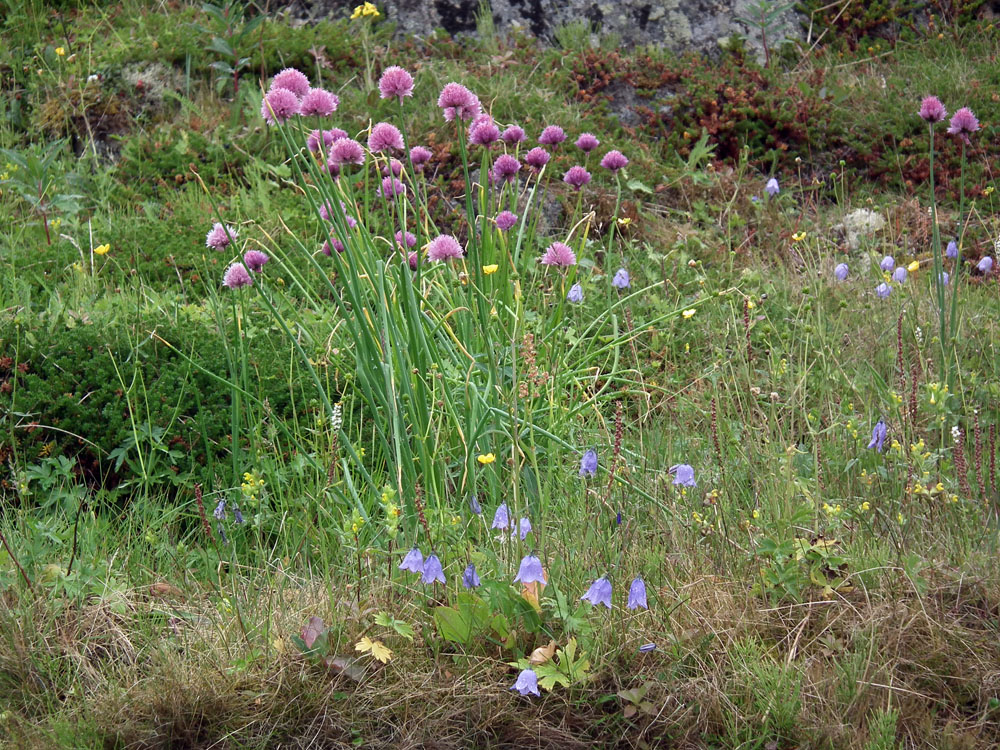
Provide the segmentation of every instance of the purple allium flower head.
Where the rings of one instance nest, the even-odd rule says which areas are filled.
[[[522,696],[526,696],[530,694],[541,697],[538,687],[537,674],[531,669],[525,669],[520,672],[515,683],[510,689],[516,691]]]
[[[566,267],[572,266],[576,264],[576,256],[572,249],[566,244],[559,242],[553,242],[546,250],[539,262],[545,265],[553,266]]]
[[[253,282],[245,266],[241,263],[234,263],[228,267],[224,274],[223,285],[228,288],[235,289],[252,285]]]
[[[399,177],[402,173],[403,169],[403,165],[401,161],[395,158],[392,158],[387,166],[383,166],[382,171],[383,176],[387,177],[391,174],[396,177]]]
[[[613,172],[616,172],[627,165],[629,161],[622,153],[616,150],[611,150],[602,159],[601,166]]]
[[[471,511],[476,515],[482,515],[483,510],[475,494],[469,496],[469,502]]]
[[[231,240],[237,238],[238,232],[235,228],[228,226],[224,226],[220,223],[215,223],[210,231],[206,234],[206,247],[219,251],[223,250],[229,245]]]
[[[765,190],[769,196],[773,198],[775,196],[780,192],[780,189],[778,181],[775,177],[771,177],[766,183]]]
[[[907,278],[908,273],[906,267],[900,264],[894,271],[892,275],[892,280],[897,283],[901,284],[905,282]]]
[[[418,265],[419,259],[418,253],[415,251],[411,251],[408,256],[408,262],[409,266],[412,271],[416,271]]]
[[[262,101],[261,114],[266,123],[270,125],[283,123],[298,113],[300,105],[298,97],[288,89],[278,88],[268,92]]]
[[[333,222],[333,213],[331,209],[333,204],[328,201],[324,201],[319,208],[319,215],[322,220],[326,221]],[[348,227],[352,229],[357,226],[357,221],[347,213],[347,207],[344,201],[340,201],[341,210],[344,216],[344,220]]]
[[[464,588],[469,589],[479,587],[481,583],[474,564],[470,562],[462,574],[462,584]]]
[[[891,256],[885,256],[880,263],[880,267],[882,271],[887,272],[892,271],[895,266],[895,259]]]
[[[233,514],[234,512],[234,524],[239,525],[245,523],[245,520],[238,505],[234,505]]]
[[[415,169],[421,170],[426,163],[432,158],[432,152],[423,146],[416,146],[410,150],[410,159]]]
[[[579,477],[589,476],[593,477],[596,476],[598,465],[598,456],[595,450],[589,448],[581,457],[579,472]]]
[[[339,180],[341,169],[341,164],[333,159],[331,154],[327,159],[325,167],[327,172],[334,181]]]
[[[344,252],[345,248],[344,244],[338,238],[333,238],[333,248],[339,253]],[[324,241],[321,247],[321,252],[329,258],[332,254],[331,248],[329,242]]]
[[[889,297],[892,291],[892,287],[884,282],[879,284],[876,288],[876,292],[877,296],[881,299],[885,299]]]
[[[958,257],[959,251],[957,243],[953,240],[950,240],[946,248],[946,257],[950,259],[955,259]]]
[[[513,213],[508,210],[504,210],[497,215],[495,222],[498,228],[502,231],[507,231],[515,225],[518,217]]]
[[[385,177],[382,181],[380,193],[384,198],[391,198],[402,195],[405,196],[407,191],[405,185],[399,180],[394,177]]]
[[[658,646],[654,643],[650,642],[642,645],[638,649],[640,653],[649,653],[655,651]]]
[[[612,280],[612,285],[619,289],[630,288],[630,279],[628,271],[623,268],[619,268]]]
[[[422,574],[424,569],[424,563],[422,554],[418,547],[414,547],[406,554],[398,569],[415,573]]]
[[[875,448],[880,454],[883,450],[884,443],[887,437],[887,426],[881,418],[873,428],[872,437],[870,442],[867,447],[869,449]]]
[[[502,154],[495,161],[493,167],[493,172],[496,177],[504,180],[509,183],[513,183],[521,166],[520,162],[514,157],[508,154]]]
[[[528,151],[524,158],[525,163],[534,171],[539,172],[548,163],[550,156],[548,152],[538,146]]]
[[[432,584],[436,581],[443,584],[446,582],[441,563],[437,555],[432,553],[424,560],[421,575],[421,583],[425,584]]]
[[[398,66],[391,66],[385,69],[380,79],[378,85],[382,99],[387,99],[395,97],[402,103],[403,98],[408,96],[412,97],[414,82],[412,76],[404,69]]]
[[[480,114],[481,106],[478,98],[462,85],[454,82],[450,82],[444,86],[440,94],[437,104],[442,109],[445,120],[450,123],[457,117],[462,120],[473,120]]]
[[[226,516],[225,507],[227,502],[223,499],[220,499],[219,503],[218,503],[213,512],[213,516],[218,520],[224,520]]]
[[[440,235],[429,243],[428,250],[428,258],[433,261],[443,261],[455,258],[461,258],[463,254],[462,247],[454,237],[450,235]]]
[[[330,156],[330,161],[336,165],[353,164],[360,165],[364,163],[365,157],[364,150],[360,143],[352,139],[346,138],[342,138],[335,141],[331,149]]]
[[[315,116],[328,117],[335,111],[339,105],[339,97],[324,89],[320,88],[310,88],[301,101],[300,106],[300,114],[304,116]]]
[[[404,145],[403,138],[398,128],[390,123],[384,122],[380,122],[373,126],[368,141],[369,150],[373,152],[378,152],[389,149],[404,150]]]
[[[595,580],[591,585],[586,594],[581,597],[581,600],[586,601],[593,606],[600,604],[604,604],[608,609],[611,609],[612,586],[605,576]]]
[[[951,277],[947,271],[942,271],[939,277],[941,281],[942,285],[947,286]]]
[[[519,521],[517,533],[521,541],[525,539],[528,533],[532,532],[532,526],[529,519],[526,517],[521,517]],[[512,531],[512,537],[515,535]]]
[[[834,274],[835,278],[839,281],[845,281],[849,273],[849,269],[847,263],[841,263],[836,266],[834,270]]]
[[[679,464],[669,467],[668,473],[674,474],[673,485],[678,486],[695,487],[696,485],[694,470],[692,466],[685,464]]]
[[[566,134],[561,127],[553,125],[544,128],[538,140],[539,144],[545,146],[556,146],[566,140]]]
[[[503,142],[509,145],[514,145],[526,141],[526,136],[525,131],[519,125],[511,125],[504,130],[500,137]]]
[[[586,169],[581,166],[573,166],[564,174],[563,181],[572,186],[578,191],[591,180],[591,175]]]
[[[583,133],[577,140],[575,144],[579,149],[588,154],[600,145],[600,141],[591,133]]]
[[[977,265],[979,272],[985,275],[989,274],[993,268],[994,262],[991,256],[984,256]]]
[[[271,92],[278,89],[290,91],[298,97],[303,97],[308,93],[310,86],[308,77],[300,71],[294,68],[285,68],[273,77],[270,88]]]
[[[641,608],[648,609],[646,590],[646,586],[642,578],[638,577],[632,581],[630,586],[627,604],[627,608],[631,610]]]
[[[470,125],[468,133],[468,141],[476,145],[488,146],[497,141],[500,137],[500,133],[499,129],[488,114],[484,114],[473,121]]]
[[[244,263],[249,270],[256,273],[262,271],[263,267],[269,260],[269,256],[262,252],[254,249],[246,251],[243,259]]]
[[[495,513],[491,527],[493,529],[505,530],[510,527],[509,512],[506,503],[502,503],[497,509]]]
[[[968,107],[962,107],[953,114],[947,133],[954,135],[958,135],[963,139],[966,144],[970,143],[968,136],[979,129],[979,121]]]
[[[583,299],[583,294],[581,285],[578,283],[574,283],[567,294],[566,300],[572,303],[580,303]]]
[[[416,236],[408,231],[405,234],[405,244],[407,248],[411,248],[415,246],[416,242]],[[395,234],[396,245],[401,247],[404,241],[403,231],[397,231]]]
[[[927,96],[922,100],[919,112],[919,116],[926,121],[933,124],[944,120],[947,115],[946,109],[939,99],[935,96]]]
[[[527,555],[521,559],[518,573],[514,580],[515,583],[529,584],[535,582],[546,584],[543,568],[538,557],[531,555]]]
[[[321,131],[317,129],[310,132],[307,138],[306,144],[309,151],[314,153],[320,150],[320,143],[322,138],[323,151],[327,152],[335,140],[333,130],[325,130]]]

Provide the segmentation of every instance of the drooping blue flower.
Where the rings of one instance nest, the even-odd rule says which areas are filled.
[[[835,278],[839,281],[845,281],[849,273],[849,266],[845,263],[841,263],[836,266],[834,270],[834,274]]]
[[[571,287],[567,295],[567,301],[574,303],[581,303],[583,298],[582,288],[579,283],[574,283]]]
[[[508,508],[505,502],[496,509],[491,528],[502,530],[506,530],[510,525]]]
[[[950,276],[947,271],[942,271],[940,275],[940,279],[942,283],[942,285],[947,286],[950,280]]]
[[[887,427],[882,419],[880,419],[873,428],[872,438],[867,447],[868,449],[875,448],[880,454],[883,450],[883,446],[887,436]]]
[[[518,692],[522,697],[531,694],[541,697],[538,687],[537,675],[532,669],[525,669],[520,672],[515,683],[510,689]]]
[[[780,192],[779,183],[775,177],[771,177],[766,184],[765,189],[768,194],[772,198]]]
[[[480,586],[480,580],[475,567],[474,563],[470,563],[463,572],[462,581],[463,587],[467,589],[475,588]]]
[[[892,291],[892,286],[884,282],[880,283],[876,289],[877,296],[881,299],[885,299],[889,297]]]
[[[902,284],[906,281],[908,273],[906,267],[900,264],[894,271],[892,275],[892,279],[894,282]]]
[[[436,582],[445,583],[445,578],[441,564],[437,555],[432,553],[424,560],[421,581],[424,584],[430,584]]]
[[[616,515],[616,525],[619,526],[622,524],[622,515],[621,511],[618,511]]]
[[[424,563],[422,554],[418,547],[414,547],[406,554],[402,562],[398,567],[398,569],[415,573],[422,574],[424,567]]]
[[[515,583],[529,584],[533,582],[546,583],[541,563],[538,557],[531,555],[527,555],[521,559],[518,573],[514,580]]]
[[[979,272],[985,275],[990,273],[993,267],[994,263],[992,257],[988,256],[984,256],[977,265]]]
[[[669,467],[668,473],[674,474],[673,485],[677,486],[694,487],[696,486],[694,471],[692,466],[685,464],[679,464]]]
[[[596,451],[592,449],[588,449],[583,455],[580,462],[579,476],[584,477],[585,475],[596,476],[598,465],[598,457]]]
[[[586,594],[581,597],[581,600],[586,601],[592,605],[604,604],[609,610],[612,606],[611,602],[612,590],[612,586],[610,582],[607,578],[602,576],[594,581],[591,585]]]
[[[469,500],[470,508],[473,513],[477,515],[482,515],[483,511],[481,506],[475,494],[471,494]]]
[[[518,533],[521,541],[525,539],[528,533],[532,532],[532,526],[529,519],[525,517],[520,518],[517,532],[512,531],[512,538],[516,532]]]
[[[234,520],[235,524],[239,525],[245,523],[245,520],[238,505],[235,505],[233,510],[234,514]]]
[[[613,286],[620,289],[630,288],[630,279],[628,271],[623,268],[619,268],[615,274],[612,281]]]
[[[893,270],[895,266],[895,259],[891,256],[885,256],[880,263],[881,270],[885,272],[889,272]]]
[[[655,643],[650,642],[642,645],[638,649],[640,653],[649,653],[656,650],[657,646]]]
[[[641,608],[648,609],[645,583],[639,576],[632,581],[630,586],[627,604],[627,608],[631,610]]]
[[[957,244],[954,240],[950,240],[946,248],[946,257],[950,259],[954,259],[958,257],[959,250]]]
[[[213,512],[214,517],[218,520],[224,520],[226,516],[226,501],[222,498],[218,503]]]
[[[228,545],[229,542],[225,532],[223,524],[220,520],[217,524],[217,530],[222,540],[223,544]]]

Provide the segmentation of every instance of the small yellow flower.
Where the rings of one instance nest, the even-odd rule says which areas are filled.
[[[632,223],[632,219],[628,217],[622,217],[618,218],[617,222],[620,226],[625,227]]]
[[[805,239],[806,235],[806,231],[801,231],[793,234],[792,237],[793,241],[799,242]]]
[[[93,252],[98,255],[104,255],[109,252],[110,248],[110,244],[103,244],[93,249]]]
[[[696,309],[692,308],[683,311],[682,316],[686,319],[690,318],[695,315]]]
[[[866,511],[870,510],[870,504],[867,500],[861,504],[860,509],[861,511],[866,512]]]
[[[492,452],[484,454],[480,454],[477,458],[477,461],[482,465],[487,465],[492,464],[495,460],[495,456]]]
[[[754,508],[752,512],[752,516],[754,519],[758,519],[760,514],[759,509]]]
[[[489,264],[488,265],[484,265],[482,270],[485,275],[490,275],[494,273],[498,270],[498,264]]]
[[[906,267],[909,273],[915,272],[919,269],[920,265],[918,260],[914,260]]]
[[[989,186],[983,190],[984,194],[984,195],[988,196],[992,194],[994,192],[995,188],[993,186]]]
[[[60,46],[60,47],[55,48],[55,54],[60,57],[65,56],[66,52],[64,48]]]

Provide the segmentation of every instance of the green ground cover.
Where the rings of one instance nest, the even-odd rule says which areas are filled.
[[[713,59],[597,43],[584,26],[561,29],[552,47],[480,22],[478,39],[401,39],[374,13],[304,27],[248,8],[138,3],[7,3],[0,41],[0,740],[14,747],[407,747],[978,748],[1000,743],[997,421],[1000,416],[994,164],[1000,109],[995,62],[1000,36],[975,2],[956,5],[930,25],[885,24],[875,3],[851,19],[821,11],[822,45],[773,44],[761,62],[735,39]],[[335,113],[282,116],[275,75],[290,67],[339,98]],[[552,124],[566,131],[544,168],[531,170],[528,153]],[[412,96],[379,96],[392,64],[412,73]],[[968,142],[945,131],[960,106],[979,116]],[[526,141],[482,144],[490,125],[523,127]],[[941,97],[949,117],[931,126],[917,114],[926,95]],[[447,118],[443,90],[492,119]],[[310,149],[314,129],[342,128],[344,136]],[[504,153],[520,166],[511,182],[494,175]],[[628,157],[621,170],[601,165],[611,149]],[[427,165],[415,167],[408,147],[427,148]],[[575,143],[584,132],[601,142],[588,154]],[[400,252],[398,230],[412,233],[413,247]],[[453,241],[461,256],[437,260]]]

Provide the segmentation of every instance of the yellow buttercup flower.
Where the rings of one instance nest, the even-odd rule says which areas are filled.
[[[363,16],[371,16],[376,18],[380,16],[380,14],[376,6],[370,2],[366,2],[362,5],[356,6],[350,18],[353,20]]]
[[[109,252],[110,248],[110,244],[103,244],[93,249],[93,252],[98,255],[103,255]]]
[[[913,260],[907,267],[908,272],[914,272],[919,269],[920,265],[918,260]]]
[[[682,316],[686,319],[690,318],[696,313],[696,309],[693,308],[682,311]]]
[[[498,264],[487,264],[489,265],[484,265],[482,270],[485,275],[489,275],[495,273],[498,269]]]
[[[495,456],[492,452],[485,454],[480,454],[477,458],[478,462],[482,465],[487,465],[492,464],[495,460]]]
[[[806,231],[801,231],[792,235],[793,241],[798,242],[802,241],[806,236]]]
[[[64,48],[60,46],[60,47],[55,48],[55,54],[60,57],[65,56],[66,52]]]

